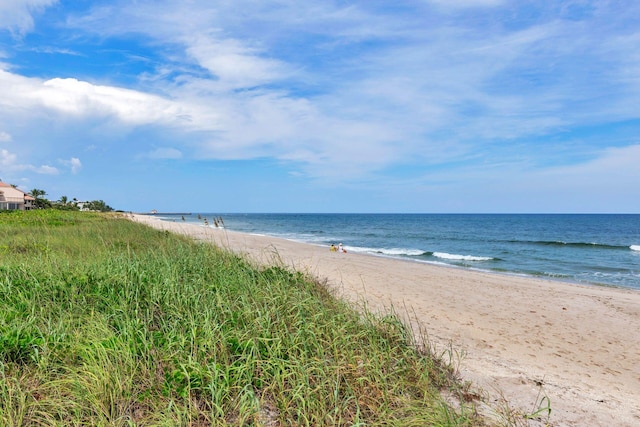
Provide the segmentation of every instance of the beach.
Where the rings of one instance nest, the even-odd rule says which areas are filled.
[[[160,229],[186,235],[245,256],[257,263],[280,264],[313,276],[335,291],[337,296],[376,313],[387,313],[392,310],[409,324],[417,335],[424,334],[438,351],[455,358],[462,378],[472,382],[485,397],[490,408],[504,408],[504,401],[514,410],[530,414],[550,403],[551,415],[541,411],[539,425],[566,426],[640,426],[640,292],[610,287],[579,285],[518,276],[488,273],[360,254],[331,252],[325,247],[185,223],[162,221],[152,216],[132,215],[132,219]]]

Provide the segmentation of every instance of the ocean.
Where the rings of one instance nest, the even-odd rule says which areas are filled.
[[[183,221],[215,228],[214,220],[222,218],[224,228],[241,232],[273,236],[296,241],[325,246],[342,243],[348,252],[361,253],[476,270],[537,277],[586,284],[616,286],[640,290],[640,215],[632,214],[257,214],[193,213],[188,215],[156,215],[166,221]]]

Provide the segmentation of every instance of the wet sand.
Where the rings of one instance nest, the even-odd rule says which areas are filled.
[[[490,407],[501,408],[506,401],[511,409],[527,413],[534,413],[544,395],[548,397],[552,410],[551,417],[532,421],[533,425],[572,426],[640,426],[640,292],[615,288],[578,285],[516,276],[486,273],[360,254],[330,252],[328,248],[264,236],[252,235],[179,222],[165,222],[151,216],[133,215],[132,219],[157,228],[183,234],[212,243],[261,263],[277,263],[315,276],[337,291],[339,296],[361,307],[365,304],[370,311],[385,313],[392,309],[417,331],[424,330],[433,345],[442,352],[452,348],[456,357],[460,355],[459,369],[463,378],[472,382],[483,392]]]

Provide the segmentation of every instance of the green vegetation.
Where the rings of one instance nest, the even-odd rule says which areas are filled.
[[[480,424],[471,404],[448,405],[440,395],[457,390],[452,369],[425,352],[417,351],[410,332],[393,316],[380,317],[355,312],[313,280],[278,266],[256,267],[241,258],[212,246],[144,226],[116,215],[55,210],[40,210],[0,214],[0,421],[1,426],[205,426],[209,425],[296,426],[452,426]]]
[[[35,188],[30,191],[30,193],[35,199],[33,203],[35,209],[52,209],[50,208],[61,210],[73,210],[77,211],[82,209],[83,210],[103,212],[110,212],[114,209],[108,205],[102,200],[96,200],[85,202],[80,202],[75,198],[70,201],[67,196],[61,196],[58,201],[51,201],[45,197],[47,194],[45,190]]]

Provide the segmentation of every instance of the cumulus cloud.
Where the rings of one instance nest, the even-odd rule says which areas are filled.
[[[71,78],[63,79],[57,78],[43,82],[40,90],[36,94],[36,100],[41,102],[46,107],[66,113],[76,115],[114,115],[121,121],[134,124],[142,124],[160,122],[172,124],[178,122],[186,113],[180,106],[157,96],[151,95],[136,91],[114,87],[97,85]]]
[[[112,86],[98,85],[72,78],[57,78],[46,80],[25,77],[0,69],[0,90],[4,95],[0,109],[5,111],[7,115],[25,109],[54,111],[63,116],[88,119],[99,118],[113,118],[124,125],[135,126],[151,124],[171,127],[175,126],[196,129],[215,129],[218,124],[215,110],[204,108],[198,103],[191,104],[187,101],[170,99],[139,91]]]

